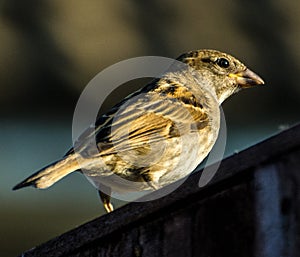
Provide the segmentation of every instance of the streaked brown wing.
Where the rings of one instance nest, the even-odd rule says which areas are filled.
[[[208,121],[207,115],[202,109],[193,106],[175,98],[168,97],[152,92],[148,92],[147,94],[136,97],[127,102],[117,110],[107,125],[102,127],[97,134],[97,144],[102,155],[111,154],[117,152],[140,148],[148,143],[158,142],[171,137],[178,137],[185,134],[197,131],[206,125]]]
[[[199,100],[183,85],[177,83],[173,83],[169,80],[160,79],[162,80],[155,80],[151,83],[140,90],[127,97],[120,103],[113,107],[110,111],[99,118],[96,123],[95,128],[88,128],[80,137],[77,144],[77,150],[88,156],[96,154],[90,146],[96,144],[91,141],[96,140],[100,155],[108,155],[116,152],[125,151],[140,148],[142,144],[157,142],[170,137],[178,137],[187,133],[199,131],[209,123],[208,115]],[[67,154],[73,153],[71,149]]]

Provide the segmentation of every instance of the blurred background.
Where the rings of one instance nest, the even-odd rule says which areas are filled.
[[[300,121],[299,109],[300,89],[299,83],[300,63],[300,2],[296,0],[260,1],[234,0],[230,1],[188,0],[184,1],[174,0],[153,1],[130,0],[125,1],[75,0],[1,0],[0,5],[0,128],[0,159],[1,163],[0,182],[0,253],[1,257],[14,256],[23,251],[31,248],[104,213],[95,190],[81,174],[74,174],[47,190],[37,190],[30,188],[14,192],[10,189],[33,172],[61,157],[72,146],[72,116],[78,97],[88,82],[101,70],[119,61],[134,57],[151,55],[175,58],[186,51],[204,48],[213,48],[233,54],[264,78],[267,86],[243,91],[223,104],[226,117],[228,133],[226,156],[246,148]],[[135,87],[127,86],[114,93],[106,102],[104,109],[112,105],[132,91]]]

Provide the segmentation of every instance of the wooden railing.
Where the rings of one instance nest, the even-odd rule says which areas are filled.
[[[296,126],[222,161],[217,173],[211,182],[203,188],[199,188],[198,184],[201,170],[191,175],[183,185],[172,193],[158,200],[140,203],[131,203],[107,215],[102,216],[26,252],[22,256],[54,257],[67,256],[94,256],[177,257],[240,257],[259,256],[263,257],[300,256],[300,126]]]

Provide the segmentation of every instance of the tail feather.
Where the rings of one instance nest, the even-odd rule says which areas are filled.
[[[51,164],[35,173],[27,178],[23,181],[16,185],[13,189],[14,190],[29,186],[33,186],[37,188],[47,188],[55,183],[67,175],[79,169],[80,169],[80,167],[76,159],[76,156],[72,155],[70,155],[63,158],[63,159]]]

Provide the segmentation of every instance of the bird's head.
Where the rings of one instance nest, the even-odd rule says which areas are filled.
[[[220,104],[228,97],[242,89],[264,84],[264,81],[258,75],[253,72],[242,63],[231,55],[214,50],[199,50],[186,53],[176,59],[187,64],[193,68],[197,72],[199,72],[199,76],[203,77],[209,81],[211,86],[214,87],[218,100]]]

